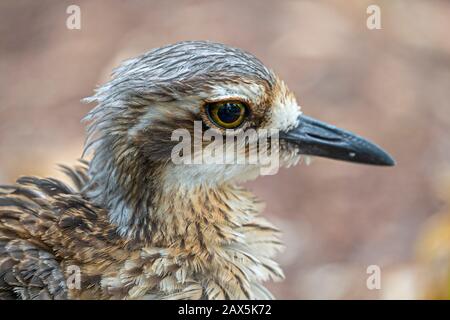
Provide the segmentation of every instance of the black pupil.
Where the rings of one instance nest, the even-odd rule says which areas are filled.
[[[227,103],[223,105],[222,105],[218,108],[217,115],[220,120],[226,123],[232,123],[238,120],[241,115],[242,110],[240,106],[238,104],[232,103]]]

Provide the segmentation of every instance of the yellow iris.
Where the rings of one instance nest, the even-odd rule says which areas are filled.
[[[247,113],[247,108],[245,104],[239,101],[222,101],[218,102],[210,103],[206,106],[208,115],[211,121],[215,123],[218,126],[225,129],[233,129],[239,127],[243,122]]]

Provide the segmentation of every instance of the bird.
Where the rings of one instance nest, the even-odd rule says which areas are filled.
[[[225,137],[252,129],[258,132],[269,129],[278,132],[278,140],[269,139],[272,150],[279,141],[279,165],[284,168],[297,164],[302,157],[313,156],[373,165],[392,166],[396,163],[388,153],[375,144],[353,133],[304,115],[293,93],[276,74],[253,55],[243,50],[219,43],[201,40],[180,42],[154,49],[125,61],[113,71],[111,78],[83,102],[96,104],[83,120],[87,125],[85,146],[81,159],[73,166],[61,165],[69,181],[29,176],[19,177],[15,183],[0,186],[0,299],[274,299],[264,282],[284,280],[284,273],[274,258],[284,247],[279,230],[261,215],[263,202],[243,187],[242,182],[258,177],[261,172],[261,164],[211,164],[173,163],[172,150],[180,143],[170,138],[174,131],[179,130],[193,134],[195,123],[201,123],[201,128]],[[204,139],[202,145],[210,143]]]

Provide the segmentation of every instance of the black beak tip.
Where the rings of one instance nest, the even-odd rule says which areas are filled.
[[[352,162],[380,166],[394,166],[397,164],[391,155],[390,155],[380,147],[375,144],[357,136],[353,136],[352,141],[358,141],[358,143],[348,147],[352,151],[350,151],[347,158],[344,157],[342,160],[346,160]]]
[[[392,156],[391,156],[386,152],[381,149],[380,148],[377,154],[378,156],[373,163],[374,165],[387,166],[394,166],[396,165],[396,161],[394,160]]]
[[[395,160],[385,151],[381,148],[375,145],[364,139],[364,145],[354,145],[353,148],[349,148],[350,151],[346,150],[344,153],[340,150],[334,154],[332,154],[329,156],[334,158],[355,163],[371,165],[380,166],[395,166],[396,164]]]

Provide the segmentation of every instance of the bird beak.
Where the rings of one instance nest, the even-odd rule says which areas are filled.
[[[358,163],[385,166],[391,166],[395,165],[394,159],[385,151],[373,143],[348,131],[333,126],[303,115],[299,116],[299,125],[287,132],[280,132],[280,138],[285,140],[298,146],[300,154],[316,156],[329,158]]]

